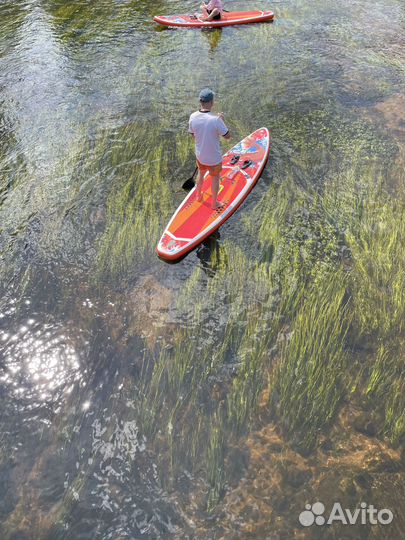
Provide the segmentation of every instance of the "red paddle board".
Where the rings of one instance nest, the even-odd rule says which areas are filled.
[[[180,27],[219,27],[268,21],[273,20],[274,16],[274,13],[270,11],[245,11],[243,12],[224,12],[220,20],[215,20],[205,21],[200,18],[202,16],[186,15],[160,16],[154,16],[154,21],[162,25]]]
[[[261,128],[244,139],[227,152],[223,157],[218,201],[223,202],[224,206],[216,210],[212,209],[211,177],[207,172],[202,185],[203,197],[201,203],[197,199],[197,191],[194,187],[176,211],[166,228],[159,242],[156,251],[160,258],[173,261],[179,259],[198,245],[222,225],[237,209],[242,203],[255,185],[263,170],[267,161],[270,149],[270,136],[267,128]]]

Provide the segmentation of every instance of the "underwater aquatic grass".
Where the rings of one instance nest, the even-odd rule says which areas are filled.
[[[142,156],[139,162],[134,164],[131,173],[122,184],[115,185],[107,200],[107,216],[105,230],[99,241],[99,248],[97,260],[97,268],[98,276],[103,279],[113,279],[125,275],[132,275],[146,256],[152,254],[157,241],[162,224],[162,219],[168,219],[171,207],[171,191],[169,187],[169,159],[163,144],[149,143],[145,131],[140,135],[137,131],[136,141],[126,150],[131,156]]]
[[[35,158],[28,160],[23,154],[17,155],[15,148],[10,155],[0,153],[0,198],[1,236],[2,264],[0,270],[0,275],[5,279],[15,273],[21,261],[21,246],[29,247],[35,253],[39,260],[51,260],[58,251],[57,258],[65,256],[62,233],[63,227],[67,223],[65,219],[71,209],[78,206],[78,200],[82,203],[83,214],[88,204],[82,200],[86,188],[80,175],[83,162],[80,145],[84,143],[83,134],[77,133],[77,139],[73,141],[62,151],[58,148],[54,153],[61,152],[60,161],[56,159],[45,168],[35,162]],[[81,241],[83,231],[77,227],[68,235],[75,249]]]
[[[229,391],[227,402],[228,408],[228,421],[237,434],[241,432],[251,420],[251,416],[255,411],[260,394],[266,383],[266,367],[268,368],[269,353],[267,340],[260,339],[255,333],[254,329],[252,329],[253,335],[249,337],[253,342],[250,347],[247,347],[248,337],[246,337],[247,341],[243,343],[243,351],[239,352],[241,363],[238,367],[236,376],[233,381]]]
[[[349,247],[351,251],[353,264],[351,275],[352,286],[357,291],[353,299],[360,331],[367,334],[375,333],[382,338],[389,338],[394,334],[401,334],[404,328],[405,310],[405,259],[402,254],[405,240],[405,222],[403,218],[405,208],[405,204],[403,200],[389,196],[383,189],[371,189],[363,205],[361,218],[356,223],[352,223],[346,236]]]
[[[171,340],[172,344],[149,358],[149,367],[141,377],[144,382],[140,415],[152,415],[160,427],[160,436],[156,438],[157,430],[147,432],[156,440],[155,444],[170,448],[170,467],[172,479],[186,466],[202,475],[209,486],[207,508],[211,511],[222,492],[225,479],[222,467],[224,441],[244,428],[249,420],[267,380],[267,373],[263,366],[268,357],[267,345],[277,334],[277,317],[273,321],[273,332],[269,331],[267,312],[273,289],[267,266],[255,261],[249,261],[242,250],[226,242],[214,256],[215,274],[208,279],[200,269],[195,269],[177,302],[177,309],[184,310],[191,322],[179,332],[175,332]],[[213,339],[207,341],[201,322],[220,305],[224,313],[226,324],[224,333],[215,330]],[[198,429],[194,431],[185,418],[198,419]],[[154,422],[147,419],[146,430]],[[224,368],[229,374],[224,381]],[[198,463],[204,463],[204,473]],[[216,388],[220,380],[222,389]],[[165,442],[160,440],[163,432]],[[221,396],[211,398],[219,392]],[[237,374],[230,377],[232,370]]]
[[[395,447],[401,441],[405,434],[405,395],[404,350],[403,346],[394,346],[387,343],[380,345],[370,372],[365,390],[365,394],[369,398],[369,402],[374,408],[381,409],[383,414],[383,433],[391,442]]]
[[[344,376],[347,364],[347,357],[344,349],[345,339],[350,322],[350,318],[346,295],[346,279],[342,271],[337,269],[335,273],[328,272],[310,288],[280,348],[279,359],[270,386],[272,404],[280,418],[284,428],[303,450],[308,451],[314,447],[318,433],[331,422],[345,393]]]
[[[51,3],[47,4],[46,8],[52,16],[56,28],[61,38],[65,42],[85,45],[89,43],[99,42],[112,36],[120,37],[125,30],[133,25],[135,19],[139,24],[145,16],[147,11],[150,19],[154,10],[150,10],[148,3],[141,6],[137,4],[129,5],[125,4],[113,5],[108,2],[101,2],[96,7],[90,4],[84,4],[80,2],[74,2],[69,4]]]
[[[403,253],[405,238],[405,223],[403,218],[405,210],[405,199],[401,190],[401,185],[387,185],[380,176],[375,174],[363,199],[362,210],[357,219],[352,221],[348,230],[347,239],[352,259],[352,266],[350,274],[350,283],[353,299],[355,322],[361,339],[367,338],[370,344],[374,346],[375,351],[368,364],[366,383],[364,392],[371,406],[382,413],[382,433],[396,446],[405,434],[405,386],[403,333],[405,312],[405,259]],[[397,171],[395,164],[391,170]]]
[[[224,462],[226,440],[223,426],[224,419],[220,409],[210,418],[208,423],[210,427],[205,458],[207,480],[209,485],[209,490],[207,500],[207,511],[209,512],[213,510],[221,498],[224,488],[225,477]]]
[[[398,443],[404,433],[404,365],[402,357],[402,334],[405,311],[404,294],[405,280],[403,248],[405,238],[404,215],[405,203],[401,188],[401,173],[396,160],[383,171],[375,162],[362,163],[360,159],[354,159],[351,167],[345,168],[338,177],[329,180],[322,201],[323,207],[343,235],[345,264],[348,274],[348,291],[351,297],[352,328],[350,332],[352,348],[362,347],[366,338],[369,351],[367,362],[362,367],[366,374],[365,382],[360,383],[360,392],[365,394],[370,407],[381,414],[382,419],[381,433],[394,444]]]

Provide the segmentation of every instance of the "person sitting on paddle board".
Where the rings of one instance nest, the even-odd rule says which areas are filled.
[[[210,0],[208,4],[203,3],[201,4],[202,16],[202,20],[206,21],[213,20],[220,20],[222,16],[223,12],[223,7],[222,0]]]
[[[200,104],[200,109],[191,114],[189,121],[189,132],[195,137],[195,150],[196,154],[198,171],[197,186],[197,197],[200,202],[202,199],[202,186],[205,173],[208,172],[212,178],[212,209],[222,208],[225,205],[217,200],[218,196],[220,175],[222,168],[222,156],[220,144],[220,137],[222,136],[226,139],[230,139],[230,135],[229,130],[224,122],[224,116],[222,112],[216,115],[211,112],[214,104],[214,94],[211,89],[206,88],[201,91],[199,96]]]

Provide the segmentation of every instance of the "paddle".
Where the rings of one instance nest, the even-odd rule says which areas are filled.
[[[192,176],[185,181],[182,186],[182,190],[183,189],[187,191],[191,190],[195,185],[195,183],[194,179],[198,169],[198,167],[196,167],[194,171]]]

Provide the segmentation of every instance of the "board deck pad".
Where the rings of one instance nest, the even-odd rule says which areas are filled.
[[[189,15],[185,14],[181,15],[165,16],[155,16],[154,21],[165,26],[182,27],[218,27],[234,25],[271,21],[274,17],[274,13],[271,11],[245,11],[241,12],[224,12],[220,20],[216,20],[204,21],[198,16]]]
[[[267,161],[270,149],[270,136],[267,128],[260,128],[233,147],[223,156],[218,201],[224,203],[224,207],[214,210],[212,206],[212,200],[211,177],[207,172],[204,178],[202,188],[203,196],[202,201],[197,201],[197,191],[194,187],[176,211],[165,230],[157,246],[157,252],[160,257],[167,260],[175,260],[180,258],[190,251],[221,226],[236,210],[245,199],[254,186],[261,174]],[[230,163],[236,156],[240,156],[236,163]],[[250,162],[249,166],[243,170],[242,167],[246,162]]]

